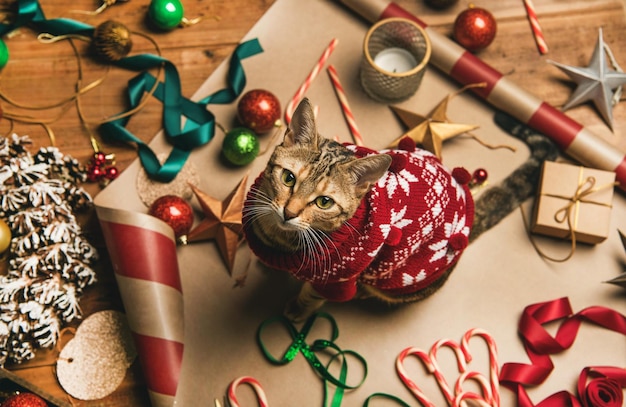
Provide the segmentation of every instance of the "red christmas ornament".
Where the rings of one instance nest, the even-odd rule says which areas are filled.
[[[482,168],[477,168],[474,172],[472,176],[472,184],[476,185],[480,185],[487,181],[487,177],[488,179],[488,174],[486,170]]]
[[[87,179],[91,182],[99,182],[103,186],[107,185],[110,181],[115,179],[119,174],[119,170],[114,166],[115,158],[113,154],[109,155],[97,150],[92,156],[87,166]]]
[[[104,176],[104,172],[100,166],[92,165],[90,165],[87,170],[87,177],[90,182],[99,182],[103,177]]]
[[[109,180],[113,180],[116,179],[119,174],[119,170],[114,166],[110,166],[105,168],[105,178]]]
[[[107,159],[106,156],[107,155],[102,152],[95,152],[93,156],[93,164],[100,166],[106,163]]]
[[[454,29],[453,33],[455,40],[469,51],[477,51],[486,48],[494,40],[497,30],[497,24],[495,19],[491,13],[485,9],[473,6],[471,3],[469,7],[458,15],[454,23]]]
[[[1,405],[1,407],[48,407],[48,404],[40,397],[32,393],[20,393],[11,396],[4,401]]]
[[[239,101],[237,107],[237,114],[240,121],[245,127],[249,128],[258,134],[267,132],[279,124],[281,109],[280,103],[276,96],[267,90],[259,89],[255,89],[244,94]]]
[[[149,214],[167,223],[173,230],[175,236],[180,243],[186,244],[186,237],[192,227],[194,218],[193,210],[189,203],[182,198],[174,195],[165,195],[155,200],[150,207]]]

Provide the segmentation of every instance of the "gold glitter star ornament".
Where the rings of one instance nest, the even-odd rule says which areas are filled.
[[[229,195],[222,201],[213,198],[196,187],[192,185],[192,189],[201,207],[205,217],[198,225],[191,230],[188,236],[188,243],[206,240],[216,240],[221,255],[229,271],[232,271],[235,260],[237,248],[242,240],[242,209],[246,193],[246,188],[248,176],[246,174],[243,178]]]
[[[592,101],[609,127],[613,130],[613,121],[612,108],[614,104],[614,90],[622,87],[626,82],[626,73],[611,69],[608,65],[605,51],[610,53],[610,51],[603,41],[602,30],[600,27],[598,40],[588,67],[574,67],[551,61],[547,61],[554,65],[570,77],[577,85],[577,87],[563,107],[564,111],[588,101]]]

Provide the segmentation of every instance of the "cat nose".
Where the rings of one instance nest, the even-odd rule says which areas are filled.
[[[284,211],[284,217],[285,221],[288,221],[298,216],[297,215],[297,214],[291,211],[287,208],[285,208]]]

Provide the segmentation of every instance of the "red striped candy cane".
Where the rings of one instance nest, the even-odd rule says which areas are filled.
[[[489,368],[490,376],[489,380],[491,385],[491,398],[490,403],[496,406],[500,406],[499,387],[499,369],[496,343],[494,339],[490,334],[483,330],[475,327],[474,329],[468,330],[463,337],[461,345],[463,349],[467,350],[469,345],[469,341],[472,337],[477,336],[484,340],[487,346],[489,354]],[[467,354],[469,357],[468,362],[471,361],[471,356],[468,351]]]
[[[268,402],[264,391],[261,385],[255,378],[248,376],[242,376],[232,381],[229,386],[227,392],[227,397],[230,407],[241,407],[236,397],[236,388],[241,384],[246,384],[252,387],[253,390],[257,397],[257,400],[260,407],[268,407]]]
[[[433,368],[430,358],[427,353],[419,349],[412,347],[410,347],[403,350],[396,359],[396,371],[401,380],[408,389],[424,407],[436,407],[436,405],[427,398],[425,394],[417,384],[410,379],[404,367],[404,360],[409,356],[415,356],[426,366],[428,370],[432,372]]]
[[[494,404],[494,401],[489,381],[481,373],[474,371],[467,371],[462,373],[455,383],[455,394],[453,406],[456,407],[464,407],[463,400],[470,399],[476,402],[481,406],[492,407],[499,407],[499,404]],[[469,391],[465,391],[463,388],[464,383],[469,380],[472,380],[476,382],[481,390],[481,394]]]
[[[313,81],[317,76],[338,44],[338,39],[333,38],[322,54],[318,61],[292,98],[286,108],[285,117],[285,121],[288,126],[294,111]]]
[[[545,55],[548,51],[548,47],[545,40],[541,27],[539,23],[535,9],[534,4],[531,0],[524,0],[524,4],[535,40],[540,53]]]
[[[437,354],[440,348],[444,347],[444,346],[449,348],[454,352],[457,362],[457,367],[460,374],[464,373],[467,369],[466,361],[468,357],[465,350],[456,342],[449,339],[441,339],[434,344],[431,348],[429,355],[433,369],[432,372],[441,390],[450,406],[454,405],[455,394],[449,385],[438,363]]]
[[[340,103],[344,117],[347,123],[354,142],[358,146],[363,146],[363,139],[359,130],[358,129],[354,116],[350,107],[343,87],[340,81],[335,67],[331,64],[327,69],[336,94]]]

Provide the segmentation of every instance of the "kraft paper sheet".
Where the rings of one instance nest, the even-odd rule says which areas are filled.
[[[373,392],[392,393],[413,405],[417,404],[395,373],[395,358],[405,347],[414,346],[426,350],[441,337],[458,341],[469,328],[483,328],[495,338],[499,351],[499,362],[529,362],[517,334],[518,317],[526,305],[568,296],[575,311],[591,305],[602,305],[626,312],[624,292],[604,282],[622,273],[625,256],[616,229],[626,229],[626,202],[622,194],[615,194],[609,239],[594,247],[579,247],[571,260],[558,265],[544,261],[533,250],[519,212],[513,213],[469,246],[446,284],[436,294],[421,302],[393,309],[369,302],[326,305],[324,309],[336,319],[340,332],[337,345],[360,353],[368,361],[369,371],[365,384],[344,396],[344,405],[359,406]],[[273,366],[264,359],[256,342],[256,331],[262,321],[281,312],[286,301],[296,293],[297,285],[283,274],[262,268],[244,245],[240,246],[231,276],[220,258],[215,242],[208,241],[177,248],[184,307],[184,351],[175,404],[181,406],[212,406],[216,398],[222,400],[229,383],[239,376],[253,376],[263,385],[271,405],[322,405],[323,385],[301,355],[286,366]],[[329,61],[336,67],[366,145],[381,149],[404,132],[389,107],[368,99],[358,82],[363,37],[369,25],[342,5],[329,1],[278,0],[243,40],[258,38],[265,52],[243,61],[249,89],[264,88],[277,95],[284,108],[333,37],[340,41]],[[487,149],[469,137],[460,136],[443,143],[443,163],[450,167],[485,168],[493,185],[526,160],[529,149],[494,125],[492,109],[471,94],[461,94],[449,104],[449,120],[480,125],[474,133],[490,144],[504,144],[516,147],[517,151]],[[622,365],[626,357],[626,341],[616,334],[585,325],[581,330],[573,349],[555,359],[556,367],[548,382],[529,393],[536,402],[559,390],[574,391],[579,371],[587,365]],[[218,131],[214,140],[191,154],[190,161],[199,176],[199,189],[222,200],[247,173],[250,183],[263,168],[270,153],[260,156],[248,168],[225,168],[218,158],[223,135]],[[323,136],[352,141],[327,73],[323,69],[306,94],[319,109],[318,126]],[[114,217],[116,212],[148,213],[136,192],[136,178],[142,170],[138,160],[96,197],[97,206]],[[441,99],[459,87],[448,78],[429,67],[416,95],[398,106],[422,114],[428,113]],[[408,367],[414,379],[437,405],[445,405],[435,383],[417,364]],[[224,87],[228,64],[226,60],[193,96],[197,100]],[[227,128],[235,126],[235,104],[224,106],[209,106],[219,122]],[[269,345],[278,355],[291,344],[288,335],[278,332]],[[488,375],[487,352],[478,344],[472,364]],[[170,151],[161,133],[149,144],[157,154]],[[546,250],[568,251],[569,243],[545,239]],[[241,387],[237,394],[242,405],[256,405],[248,389]],[[512,393],[502,388],[502,406],[513,406]],[[328,335],[322,324],[309,335],[310,340]],[[235,279],[247,273],[244,287],[235,287]],[[262,148],[272,140],[270,134],[261,137]],[[356,363],[349,379],[360,379]],[[453,370],[451,358],[442,362],[446,369]],[[201,214],[197,202],[193,202],[200,222]],[[163,311],[155,303],[154,312]]]

